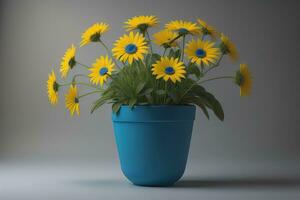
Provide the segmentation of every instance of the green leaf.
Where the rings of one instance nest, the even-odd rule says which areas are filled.
[[[150,60],[151,54],[147,54],[145,57],[145,61],[146,65],[150,65]]]
[[[201,108],[206,117],[209,119],[209,114],[204,103],[203,103],[201,99],[195,96],[194,97],[190,97],[185,100],[187,104],[188,103],[191,103],[196,105],[200,108]]]
[[[164,90],[158,90],[154,92],[158,95],[165,95],[166,93],[166,91]]]
[[[194,101],[196,104],[197,105],[200,107],[207,118],[208,120],[209,118],[209,114],[205,106],[201,100],[202,99],[197,98],[196,97]]]
[[[207,92],[205,93],[205,97],[210,104],[211,108],[217,117],[222,121],[224,120],[224,112],[221,104],[220,103],[211,93]]]
[[[174,57],[175,52],[173,48],[171,48],[169,52],[169,57]]]
[[[173,92],[168,92],[168,95],[175,104],[178,104],[179,102],[179,97],[177,93]]]
[[[141,82],[137,85],[136,90],[136,94],[139,94],[144,88],[146,84],[146,82]]]
[[[191,64],[187,66],[186,69],[188,74],[190,74],[195,75],[198,79],[202,77],[203,75],[200,71],[199,67],[198,66],[194,64]]]
[[[152,64],[157,62],[157,61],[161,59],[161,56],[158,54],[153,53],[151,59],[151,63],[149,64],[153,65]]]
[[[174,50],[172,47],[169,52],[169,56],[168,57],[180,58],[181,53],[180,49]]]
[[[174,54],[175,59],[176,58],[180,58],[181,54],[181,50],[179,49],[175,51]]]
[[[118,113],[122,104],[123,103],[117,102],[115,103],[113,103],[112,108],[112,109],[114,113]]]
[[[137,101],[137,99],[130,99],[129,102],[129,107],[132,108],[133,108]]]
[[[154,100],[151,94],[148,94],[144,96],[146,97],[146,98],[149,103],[149,104],[153,104],[154,102]]]
[[[201,96],[205,94],[206,92],[205,88],[197,84],[195,84],[190,91],[190,93],[195,94],[199,96]]]
[[[110,98],[103,96],[101,98],[95,101],[92,105],[91,109],[91,113],[92,113],[97,109],[103,105],[105,102],[106,104],[107,99],[108,101],[109,99]]]
[[[153,88],[149,88],[145,90],[140,94],[142,96],[150,94],[153,90]]]

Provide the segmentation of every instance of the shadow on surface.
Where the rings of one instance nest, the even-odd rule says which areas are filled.
[[[70,181],[69,183],[73,184],[73,185],[89,187],[117,187],[126,185],[130,185],[125,181],[118,180],[102,179],[87,179],[85,180],[78,180]]]
[[[300,178],[295,179],[283,177],[270,178],[254,177],[245,177],[229,178],[231,177],[209,178],[200,177],[198,178],[186,178],[178,182],[170,188],[204,188],[208,189],[209,188],[213,189],[228,188],[276,188],[274,187],[283,188],[291,188],[300,187]],[[79,186],[88,187],[132,187],[133,185],[125,180],[103,179],[87,179],[83,180],[73,180],[68,183]]]
[[[241,178],[213,178],[205,179],[207,178],[189,179],[184,179],[175,184],[174,187],[185,188],[240,188],[245,187],[243,188],[265,187],[290,187],[288,188],[295,187],[300,187],[300,178],[295,179],[289,178],[279,178],[281,177],[273,178],[249,177],[244,177],[246,178],[239,177]]]

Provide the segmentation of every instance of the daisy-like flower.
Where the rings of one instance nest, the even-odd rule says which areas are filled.
[[[162,46],[166,48],[172,47],[176,47],[178,45],[175,41],[170,44],[170,42],[178,36],[178,34],[177,33],[164,29],[166,30],[163,30],[154,34],[153,35],[153,40],[157,45]]]
[[[203,35],[210,35],[211,37],[211,38],[215,39],[220,35],[213,26],[209,25],[204,21],[200,19],[197,20],[201,27],[201,31]]]
[[[129,65],[130,64],[135,60],[143,59],[144,56],[148,51],[147,43],[144,37],[139,33],[134,34],[133,32],[130,32],[129,35],[124,34],[120,39],[115,42],[114,46],[115,46],[112,50],[114,56],[121,61],[124,62],[128,61]]]
[[[108,58],[108,56],[102,56],[98,59],[95,60],[97,61],[93,64],[91,69],[88,69],[92,72],[89,74],[90,80],[93,84],[100,84],[102,87],[104,82],[105,82],[109,75],[111,75],[114,70],[114,64],[111,59]]]
[[[193,40],[191,40],[187,45],[185,52],[188,58],[192,60],[190,61],[193,63],[197,63],[198,65],[202,64],[206,66],[208,66],[211,64],[216,63],[219,58],[221,54],[219,48],[216,48],[214,43],[209,41]]]
[[[67,49],[64,55],[61,60],[60,68],[61,76],[62,78],[66,78],[67,75],[70,69],[71,69],[75,66],[76,62],[75,57],[76,51],[76,47],[72,44],[70,48]]]
[[[56,77],[54,71],[52,70],[53,71],[49,74],[47,82],[47,90],[49,102],[53,105],[56,105],[58,102],[58,95],[59,85],[56,81]]]
[[[76,84],[75,86],[71,85],[68,92],[65,96],[65,104],[66,108],[70,111],[71,117],[72,115],[73,117],[75,110],[78,116],[80,115],[80,110],[78,94]]]
[[[165,25],[165,28],[171,31],[175,31],[179,33],[177,34],[184,35],[189,34],[196,35],[201,33],[200,31],[200,27],[195,23],[190,22],[181,20],[174,20],[176,21],[172,21]]]
[[[235,81],[238,86],[239,84],[240,90],[240,96],[249,96],[251,92],[252,84],[252,79],[250,71],[247,64],[240,64],[240,68],[239,71],[236,72]]]
[[[174,83],[177,81],[179,81],[180,82],[182,78],[185,78],[186,70],[183,62],[180,62],[178,58],[161,57],[161,59],[154,64],[152,66],[152,74],[155,75],[156,75],[156,79],[158,79],[162,78],[166,81],[168,81],[170,78],[173,83]]]
[[[236,61],[238,58],[238,54],[236,48],[236,47],[229,39],[229,38],[222,33],[221,34],[221,39],[222,43],[220,44],[220,48],[223,54],[228,54],[230,58],[234,61]]]
[[[139,30],[142,32],[144,32],[147,28],[155,26],[158,24],[158,18],[155,16],[151,15],[149,16],[136,16],[129,19],[125,22],[126,26],[125,24],[126,31],[130,31],[138,29]]]
[[[102,35],[109,30],[109,25],[105,23],[101,22],[102,23],[97,23],[89,27],[82,35],[82,39],[80,44],[80,48],[81,47],[88,44],[92,42],[99,42]]]

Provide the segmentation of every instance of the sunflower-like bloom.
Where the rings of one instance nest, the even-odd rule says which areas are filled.
[[[56,105],[58,102],[58,93],[59,85],[56,81],[56,77],[54,71],[52,70],[51,74],[49,74],[47,82],[47,90],[49,102],[53,105]]]
[[[149,27],[152,27],[157,25],[158,23],[158,18],[155,16],[151,15],[149,16],[136,16],[129,19],[125,22],[126,26],[125,24],[126,31],[130,31],[138,29],[143,32],[144,31]]]
[[[114,71],[114,64],[111,59],[108,58],[108,56],[102,56],[98,59],[96,59],[96,61],[89,70],[92,72],[89,74],[90,80],[93,84],[100,84],[102,87],[103,85],[103,84],[106,80],[108,76],[112,74],[112,71]]]
[[[91,42],[96,42],[100,41],[101,36],[106,32],[109,30],[109,25],[105,23],[101,22],[102,23],[97,23],[89,27],[82,35],[82,39],[80,44],[80,48],[81,47],[90,43]]]
[[[162,78],[166,81],[168,81],[170,78],[173,83],[174,83],[177,81],[179,81],[180,82],[182,78],[185,78],[186,70],[183,62],[180,62],[178,58],[161,57],[161,59],[154,64],[152,66],[152,74],[155,75],[156,75],[156,79],[158,79]]]
[[[176,31],[179,33],[177,34],[184,35],[189,34],[196,35],[201,33],[200,31],[200,27],[195,23],[190,22],[181,20],[174,20],[176,21],[172,21],[165,25],[165,28],[171,31]]]
[[[134,34],[133,32],[130,32],[129,35],[124,34],[120,39],[115,42],[114,46],[115,46],[112,50],[114,56],[121,61],[124,62],[128,61],[129,65],[130,64],[135,60],[143,59],[144,56],[148,51],[147,43],[144,37],[139,33]]]
[[[190,61],[193,63],[197,63],[198,65],[202,64],[206,66],[208,66],[211,64],[216,63],[219,58],[221,54],[219,48],[216,48],[214,43],[209,41],[193,40],[191,40],[187,45],[185,52],[188,58],[192,60]]]
[[[222,42],[220,46],[221,50],[223,54],[228,54],[230,58],[234,61],[236,61],[238,58],[238,54],[236,48],[236,47],[229,39],[229,38],[222,33],[221,36],[221,40]]]
[[[213,26],[209,25],[204,21],[200,19],[197,20],[201,27],[201,31],[203,35],[210,35],[211,37],[211,38],[215,39],[220,35]]]
[[[154,34],[153,35],[153,40],[157,45],[162,46],[166,48],[170,47],[174,47],[178,45],[175,40],[171,44],[170,42],[178,36],[178,34],[174,32],[170,31],[166,29],[161,31],[160,31]]]
[[[62,78],[66,78],[67,75],[70,69],[71,69],[75,66],[76,62],[75,57],[76,51],[76,47],[72,44],[70,48],[67,49],[64,55],[61,60],[60,68],[61,76]]]
[[[236,84],[240,86],[240,96],[249,96],[251,92],[252,84],[252,79],[250,71],[248,68],[249,67],[245,64],[240,64],[240,68],[239,71],[236,72],[235,80]]]
[[[66,108],[70,111],[71,116],[73,116],[75,111],[76,111],[76,112],[79,117],[80,113],[79,99],[78,96],[77,87],[72,85],[71,85],[68,92],[65,96],[65,104]]]

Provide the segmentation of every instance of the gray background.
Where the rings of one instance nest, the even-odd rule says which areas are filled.
[[[240,56],[240,62],[248,62],[254,78],[253,95],[247,98],[240,98],[238,88],[229,81],[217,81],[204,85],[219,98],[223,105],[225,113],[225,122],[220,122],[214,116],[208,121],[198,109],[195,121],[188,165],[196,169],[206,167],[221,171],[225,169],[222,163],[230,163],[232,167],[252,163],[269,163],[268,168],[264,165],[258,169],[262,172],[272,171],[275,166],[283,166],[280,170],[289,172],[292,165],[298,173],[300,147],[299,120],[299,59],[300,45],[299,36],[300,24],[299,3],[295,1],[215,1],[185,0],[117,1],[113,0],[93,1],[36,1],[32,0],[22,1],[1,1],[0,10],[0,59],[1,63],[0,138],[0,162],[11,161],[39,161],[51,163],[61,161],[65,162],[84,161],[108,163],[118,167],[118,161],[112,129],[110,105],[105,106],[92,115],[89,114],[89,106],[96,96],[87,98],[81,105],[81,117],[71,118],[64,108],[64,95],[60,95],[60,104],[54,108],[48,103],[45,85],[48,73],[54,68],[57,75],[61,56],[71,43],[79,44],[82,32],[93,23],[101,21],[111,24],[111,31],[102,38],[110,45],[123,33],[123,23],[126,19],[136,15],[158,15],[162,25],[170,20],[179,19],[194,20],[198,17],[215,26],[220,31],[230,36],[237,46]],[[100,45],[93,44],[79,49],[77,59],[84,63],[91,64],[97,56],[106,53]],[[221,68],[212,73],[211,77],[221,74],[233,74],[239,66],[224,58]]]

